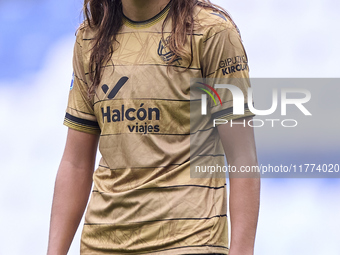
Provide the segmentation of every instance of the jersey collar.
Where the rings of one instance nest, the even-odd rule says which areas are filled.
[[[150,27],[154,25],[160,21],[165,19],[166,15],[167,16],[170,9],[171,3],[173,1],[170,1],[163,10],[153,17],[147,20],[143,21],[134,21],[130,19],[123,14],[123,23],[127,26],[133,28],[146,28]]]

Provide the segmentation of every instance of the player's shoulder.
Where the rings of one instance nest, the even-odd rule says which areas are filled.
[[[81,23],[76,31],[76,41],[79,45],[83,47],[86,46],[87,42],[91,41],[94,37],[94,34],[93,29],[90,28],[88,24],[87,24],[85,20],[83,23]]]
[[[204,4],[197,4],[195,11],[195,17],[196,31],[207,36],[211,36],[226,30],[236,32],[238,32],[238,30],[234,22],[233,22],[228,14],[221,11],[216,8],[209,7]]]

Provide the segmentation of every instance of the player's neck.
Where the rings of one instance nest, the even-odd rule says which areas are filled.
[[[153,17],[159,13],[170,1],[171,0],[122,0],[123,12],[126,17],[134,21],[144,21],[149,19]]]

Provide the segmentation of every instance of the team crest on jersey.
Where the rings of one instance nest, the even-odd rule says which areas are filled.
[[[158,55],[161,57],[164,62],[169,63],[174,55],[176,55],[165,45],[168,45],[168,43],[170,36],[165,39],[165,43],[164,45],[164,40],[161,39],[159,43],[158,51]],[[172,63],[177,62],[178,65],[180,65],[180,60],[182,60],[182,58],[180,57],[176,57],[172,62]]]
[[[74,72],[72,75],[71,85],[70,86],[70,90],[74,89],[73,88],[74,82]]]

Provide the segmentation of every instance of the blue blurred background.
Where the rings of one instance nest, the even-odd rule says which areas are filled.
[[[0,107],[1,125],[0,140],[1,174],[0,197],[0,254],[45,254],[47,246],[50,211],[56,173],[63,150],[67,128],[62,125],[72,73],[72,54],[75,30],[80,22],[81,0],[16,0],[6,1],[0,0]],[[309,77],[340,77],[338,60],[340,55],[339,42],[340,0],[289,0],[285,1],[263,0],[225,1],[213,1],[228,10],[241,30],[244,43],[247,50],[252,77]],[[340,255],[340,183],[338,179],[262,179],[261,205],[255,254],[260,255],[315,254]],[[332,119],[333,129],[324,125],[329,119],[314,119],[316,125],[311,125],[304,130],[298,129],[287,133],[256,129],[256,135],[259,163],[290,164],[295,162],[312,163],[313,158],[319,162],[340,164],[339,131],[339,121]],[[321,102],[334,110],[334,119],[340,110],[338,96],[339,88],[334,89],[335,101]],[[68,254],[79,254],[79,229]]]

